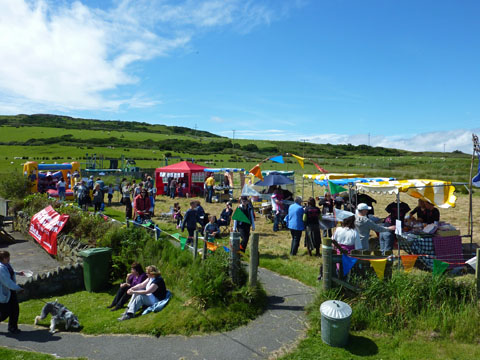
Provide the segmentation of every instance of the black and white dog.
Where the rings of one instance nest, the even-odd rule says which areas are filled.
[[[55,329],[58,323],[63,322],[65,323],[65,329],[67,330],[71,327],[76,329],[80,327],[80,325],[77,316],[76,316],[62,304],[58,303],[57,300],[54,302],[50,302],[46,303],[42,309],[40,316],[36,316],[35,319],[34,324],[37,325],[38,321],[46,318],[51,313],[50,331],[53,335],[56,331]]]

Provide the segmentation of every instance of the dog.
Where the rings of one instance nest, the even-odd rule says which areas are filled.
[[[78,319],[73,313],[62,304],[56,300],[53,302],[49,302],[44,305],[41,312],[41,315],[35,317],[34,324],[37,325],[38,321],[46,318],[51,313],[50,333],[54,334],[56,331],[56,326],[61,322],[65,322],[65,329],[73,328],[78,329],[80,326]]]

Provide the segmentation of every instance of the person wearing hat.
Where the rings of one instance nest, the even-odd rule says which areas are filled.
[[[141,283],[127,290],[127,294],[132,296],[125,312],[118,320],[121,321],[130,319],[134,317],[136,312],[143,306],[151,306],[157,302],[166,299],[166,285],[159,271],[155,265],[146,266],[147,279]]]
[[[369,250],[370,247],[369,244],[370,231],[372,230],[380,233],[387,232],[391,230],[395,230],[395,224],[389,227],[385,227],[377,224],[367,217],[368,211],[372,209],[371,207],[364,203],[359,203],[357,209],[355,216],[355,227],[358,231],[362,250]]]

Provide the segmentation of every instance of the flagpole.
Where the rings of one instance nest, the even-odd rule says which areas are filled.
[[[472,154],[470,170],[469,183],[469,218],[468,216],[469,225],[470,247],[470,251],[473,252],[473,210],[472,201],[473,203],[472,194],[472,185],[473,169],[475,154],[478,149],[478,138],[476,134],[472,134],[473,149]],[[480,165],[479,163],[479,167],[480,169]]]

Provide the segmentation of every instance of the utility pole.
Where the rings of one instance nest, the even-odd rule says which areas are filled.
[[[196,139],[197,125],[198,124],[195,124],[194,129],[194,136]]]
[[[233,132],[232,141],[232,146],[234,149],[235,145],[234,147],[235,134],[235,131],[237,130],[233,129],[232,132]]]
[[[309,140],[307,139],[300,139],[300,141],[303,141],[303,157],[305,157],[305,143]]]
[[[370,146],[370,133],[368,133],[368,146]]]

